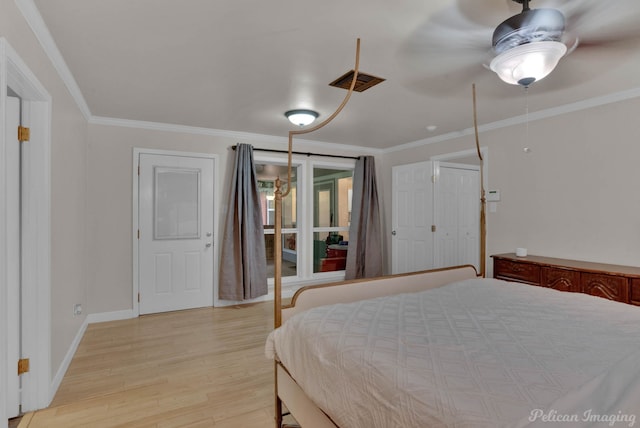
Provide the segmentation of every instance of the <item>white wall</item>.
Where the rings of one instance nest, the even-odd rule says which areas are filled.
[[[219,197],[218,228],[218,238],[215,244],[219,246],[223,231],[225,208],[228,197],[229,177],[234,157],[229,148],[238,143],[247,143],[259,148],[287,149],[287,138],[248,136],[241,139],[235,136],[201,135],[194,133],[162,131],[126,127],[91,124],[89,128],[88,159],[88,194],[87,209],[89,242],[96,245],[89,245],[87,296],[89,313],[103,313],[132,309],[133,272],[132,259],[132,170],[133,148],[144,148],[215,154],[220,155],[216,177]],[[325,144],[317,144],[296,140],[293,148],[298,150],[350,156],[364,154],[364,150]]]
[[[87,210],[89,225],[88,240],[97,243],[89,248],[87,295],[89,313],[100,313],[131,309],[133,284],[132,247],[132,164],[134,147],[221,154],[220,169],[225,170],[227,148],[233,141],[226,145],[213,143],[209,137],[129,128],[97,125],[90,125],[89,131],[88,158],[89,175],[88,180],[88,199]]]
[[[86,269],[85,244],[86,220],[85,212],[86,194],[86,153],[87,123],[29,27],[12,0],[0,0],[0,36],[5,37],[52,97],[51,186],[51,228],[52,232],[51,265],[51,291],[52,377],[56,373],[84,320],[84,316],[73,317],[73,304],[85,302]]]
[[[489,149],[488,164],[489,188],[501,190],[501,201],[497,205],[497,213],[487,213],[488,241],[487,255],[514,251],[516,247],[527,247],[530,254],[629,265],[640,266],[640,167],[640,149],[636,119],[640,113],[640,97],[540,120],[530,123],[527,137],[525,124],[481,133],[480,142]],[[475,147],[474,136],[461,138],[384,155],[384,193],[389,196],[391,187],[391,168],[396,165],[425,160],[434,155],[471,149]],[[390,198],[385,205],[386,230],[391,228]],[[524,147],[530,147],[530,153],[524,153]]]

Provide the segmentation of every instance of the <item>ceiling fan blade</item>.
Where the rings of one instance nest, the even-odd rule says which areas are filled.
[[[506,19],[522,11],[522,6],[511,0],[455,0],[454,6],[459,12],[463,16],[471,22],[481,25],[488,26],[493,28]]]
[[[467,20],[454,8],[447,8],[434,15],[422,25],[417,28],[403,44],[398,53],[398,59],[403,65],[403,69],[408,68],[412,75],[414,70],[424,76],[432,76],[444,74],[455,71],[463,67],[481,64],[488,59],[491,47],[491,28],[475,24]]]
[[[567,29],[578,36],[582,43],[588,44],[613,42],[631,38],[640,37],[640,2],[636,0],[616,0],[614,5],[610,2],[594,0],[572,0],[564,3],[557,8],[566,15],[567,23]]]
[[[412,92],[453,98],[458,97],[467,97],[472,83],[476,83],[483,88],[484,94],[494,98],[503,98],[510,94],[508,86],[503,84],[495,73],[486,68],[494,55],[490,44],[494,27],[480,24],[471,20],[459,9],[456,3],[437,13],[416,29],[399,49],[397,57],[401,72],[401,83]]]

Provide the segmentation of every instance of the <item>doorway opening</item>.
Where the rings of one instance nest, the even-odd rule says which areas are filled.
[[[5,121],[9,118],[11,106],[10,97],[20,97],[22,105],[18,107],[23,125],[30,129],[30,139],[20,147],[21,156],[19,172],[10,172],[16,161],[8,158],[6,150],[17,138],[17,130],[6,129],[0,135],[0,189],[18,189],[22,180],[22,191],[18,191],[19,202],[3,191],[0,195],[0,296],[0,313],[3,318],[0,324],[0,342],[3,348],[0,354],[0,385],[8,385],[9,373],[14,374],[17,365],[17,361],[9,361],[9,353],[4,348],[8,342],[11,330],[21,338],[18,353],[23,358],[29,358],[29,373],[21,378],[20,405],[23,412],[47,407],[57,386],[51,382],[51,360],[50,269],[50,181],[51,97],[38,80],[4,38],[0,38],[0,113]],[[18,280],[21,286],[10,310],[8,302],[10,281],[15,284],[16,273],[10,278],[9,266],[17,266]],[[12,406],[4,395],[0,399],[0,420],[8,421],[8,406]],[[15,235],[17,229],[19,246],[8,247],[8,239],[11,233]],[[18,265],[16,265],[16,252],[19,252]]]

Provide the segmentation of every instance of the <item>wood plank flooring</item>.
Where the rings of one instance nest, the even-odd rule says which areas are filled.
[[[275,426],[273,415],[273,362],[264,357],[264,345],[266,337],[273,327],[273,302],[222,308],[206,308],[143,316],[135,319],[89,325],[69,368],[50,407],[27,415],[22,420],[19,428],[124,427],[157,427],[271,428]]]

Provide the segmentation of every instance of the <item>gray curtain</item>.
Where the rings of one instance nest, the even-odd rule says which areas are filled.
[[[365,278],[381,276],[383,271],[382,246],[382,234],[374,158],[373,156],[361,156],[356,162],[356,167],[354,173],[353,182],[351,222],[349,233],[349,242],[345,272],[345,279]]]
[[[220,280],[219,287],[219,298],[226,300],[237,300],[252,299],[268,293],[264,236],[257,180],[253,158],[253,149],[251,145],[239,144],[236,147],[236,160],[230,189],[221,250]]]

